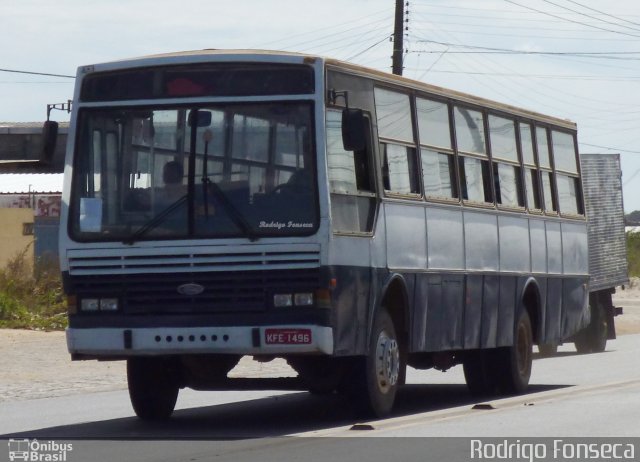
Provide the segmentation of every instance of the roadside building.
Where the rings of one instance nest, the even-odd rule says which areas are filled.
[[[4,267],[10,259],[24,252],[27,262],[32,263],[38,259],[52,258],[57,260],[57,244],[65,148],[67,139],[68,123],[60,123],[54,155],[46,160],[43,155],[43,122],[0,122],[0,267]]]
[[[32,262],[36,259],[57,259],[58,226],[60,217],[62,174],[0,174],[0,267],[4,267],[9,260],[19,254],[24,252],[28,262]]]

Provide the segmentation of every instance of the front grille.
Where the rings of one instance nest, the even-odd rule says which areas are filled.
[[[126,275],[173,272],[178,273],[247,271],[268,269],[277,270],[318,268],[320,264],[320,255],[319,246],[315,244],[299,244],[279,245],[270,244],[266,245],[240,246],[231,249],[227,246],[197,247],[166,247],[159,249],[134,248],[71,250],[67,251],[70,276],[97,275]]]
[[[274,293],[285,291],[289,292],[314,290],[320,283],[319,268],[313,269],[244,271],[156,274],[73,276],[69,277],[70,288],[80,299],[84,297],[119,297],[122,302],[124,314],[159,313],[157,314],[188,313],[258,312],[268,309]],[[197,284],[205,288],[199,295],[182,295],[177,288],[185,284]]]

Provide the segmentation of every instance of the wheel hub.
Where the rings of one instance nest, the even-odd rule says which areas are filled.
[[[383,330],[379,336],[377,344],[376,359],[376,369],[377,383],[380,390],[385,393],[397,384],[399,376],[400,366],[400,357],[399,348],[396,340],[392,338]]]

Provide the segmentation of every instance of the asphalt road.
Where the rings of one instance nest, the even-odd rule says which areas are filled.
[[[187,461],[214,460],[314,460],[332,454],[333,460],[349,460],[356,450],[359,460],[388,460],[391,448],[404,454],[409,461],[412,455],[424,454],[423,444],[431,443],[429,450],[451,455],[452,448],[439,447],[441,437],[463,437],[448,444],[461,447],[460,457],[438,458],[429,460],[468,460],[468,442],[463,438],[588,437],[640,437],[640,334],[622,336],[610,343],[605,353],[578,356],[571,346],[563,347],[554,358],[536,358],[529,392],[524,395],[479,403],[468,394],[460,366],[446,372],[409,370],[408,384],[400,391],[393,417],[364,423],[354,415],[345,399],[339,396],[320,397],[301,392],[263,391],[219,392],[182,391],[174,417],[166,423],[143,423],[133,416],[126,391],[82,393],[59,397],[0,403],[0,440],[27,438],[42,441],[74,440],[77,452],[69,454],[67,460],[113,460],[114,450],[125,451],[126,456],[117,460],[183,460]],[[403,444],[404,438],[374,438],[387,436],[400,437],[418,436],[431,438],[409,439],[410,444]],[[8,454],[0,446],[0,461]],[[343,437],[359,437],[347,443]]]

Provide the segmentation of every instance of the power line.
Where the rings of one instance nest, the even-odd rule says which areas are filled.
[[[27,71],[18,70],[6,69],[0,69],[0,72],[16,73],[20,74],[37,75],[44,76],[59,77],[70,78],[75,79],[75,76],[58,74],[48,73],[37,72]]]
[[[640,23],[635,22],[616,16],[607,13],[590,7],[575,1],[571,0],[564,0],[577,5],[584,8],[598,13],[615,19],[635,25],[636,25],[640,26]]]
[[[640,60],[640,58],[620,58],[620,56],[640,55],[640,52],[628,51],[620,52],[616,51],[606,52],[560,52],[538,51],[517,50],[469,45],[444,42],[432,40],[421,39],[416,42],[423,43],[431,43],[449,47],[454,47],[467,48],[481,51],[449,51],[448,54],[511,54],[534,55],[569,56],[586,57],[590,58],[609,59],[623,59]],[[441,53],[441,51],[425,50],[418,50],[413,52],[428,53]]]
[[[465,71],[443,70],[430,70],[430,72],[456,74],[467,74],[506,77],[536,78],[545,79],[574,80],[597,81],[612,81],[617,82],[624,81],[635,82],[640,80],[640,77],[604,77],[593,75],[584,75],[536,74],[523,74],[500,72],[481,72]],[[442,58],[449,51],[445,50],[438,58],[436,62]],[[410,70],[423,70],[420,68],[407,68]],[[431,66],[435,65],[435,61]]]
[[[625,153],[638,154],[640,154],[640,151],[628,150],[605,146],[592,144],[581,142],[579,143],[582,145],[603,149],[607,149],[607,150]]]
[[[391,35],[387,35],[381,40],[368,47],[364,50],[358,53],[347,58],[346,57],[346,61],[350,61],[360,56],[368,51],[384,42],[388,41]]]
[[[639,32],[639,29],[629,26],[602,19],[567,7],[556,3],[550,0],[542,0],[544,2],[558,7],[585,17],[606,23],[612,25],[629,29],[634,31]]]
[[[612,33],[620,34],[640,38],[640,35],[604,28],[593,25],[579,21],[574,20],[566,18],[547,12],[527,6],[518,3],[512,0],[503,0],[506,2],[538,13],[556,18],[561,20],[604,31]]]

